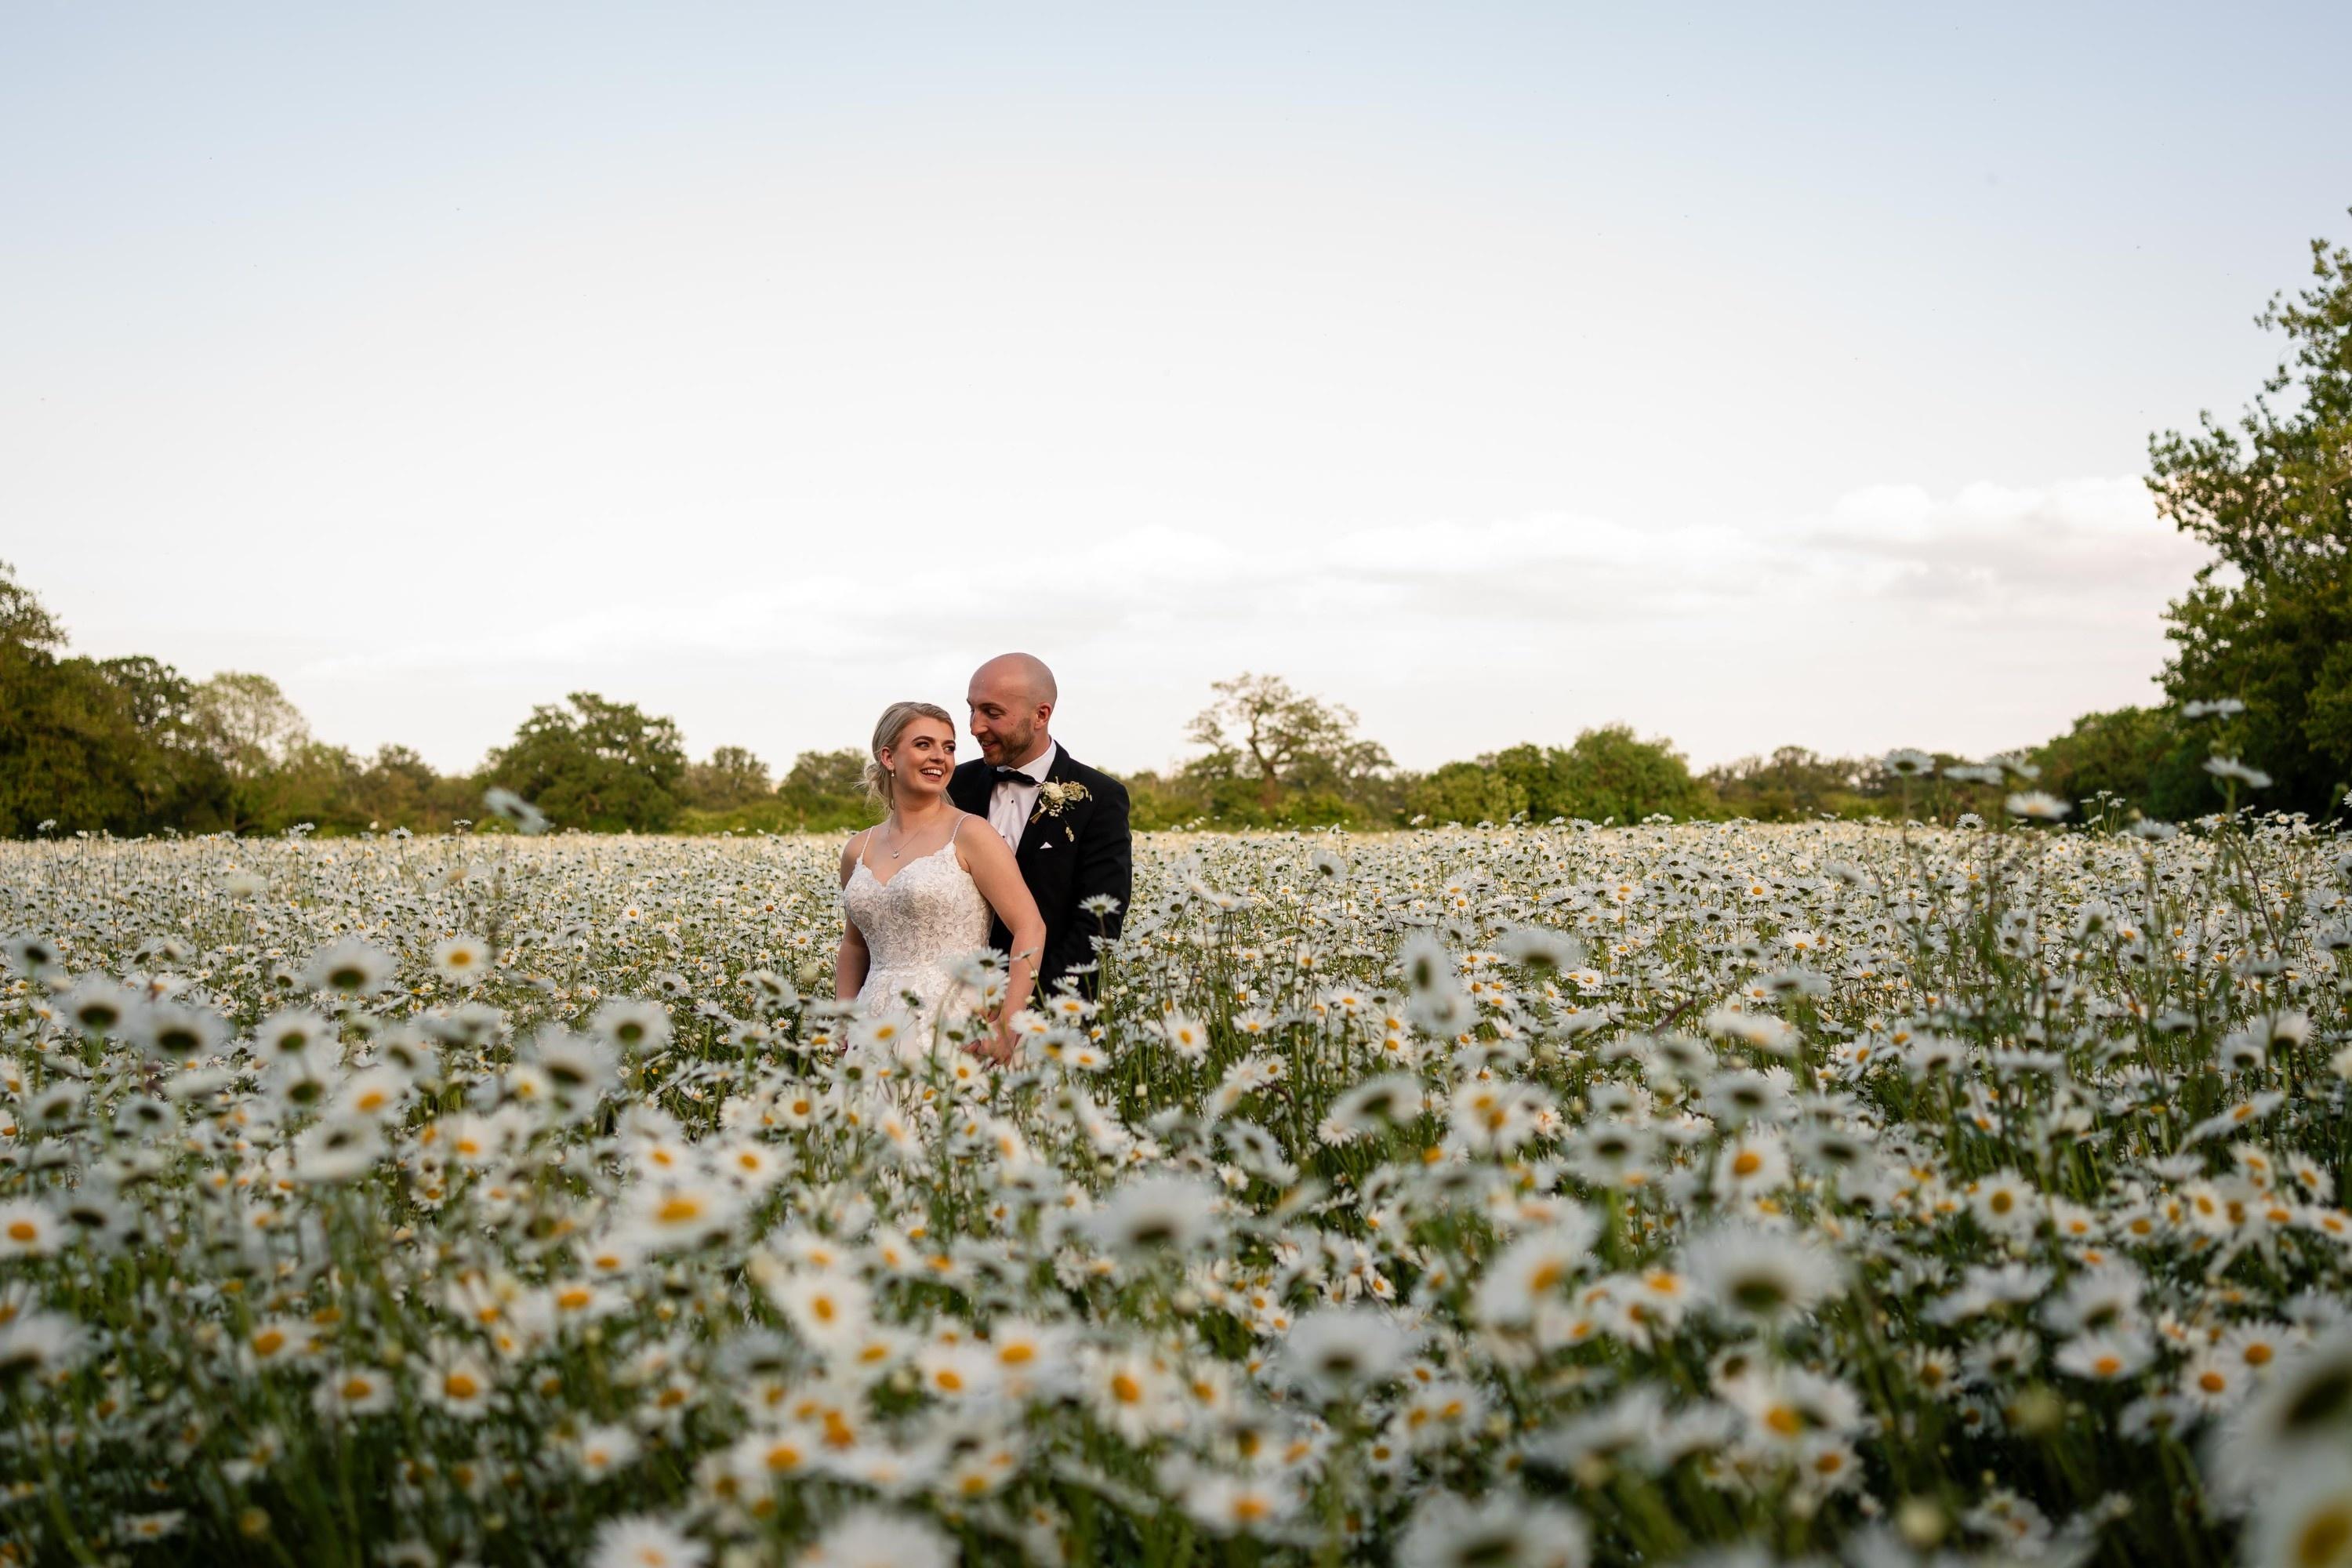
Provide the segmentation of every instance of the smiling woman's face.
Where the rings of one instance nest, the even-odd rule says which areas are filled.
[[[893,771],[893,784],[898,804],[903,805],[943,791],[955,766],[956,733],[951,724],[919,715],[908,722],[894,745],[883,748],[879,758],[885,767]]]

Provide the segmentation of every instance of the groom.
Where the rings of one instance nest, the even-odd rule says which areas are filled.
[[[948,787],[949,798],[960,809],[984,817],[1014,850],[1018,866],[1045,922],[1046,935],[1038,967],[1035,994],[1042,1000],[1067,974],[1091,997],[1098,985],[1093,937],[1117,938],[1133,889],[1128,792],[1118,782],[1072,759],[1048,733],[1058,689],[1047,666],[1030,655],[1011,652],[990,660],[974,672],[969,686],[970,731],[981,747],[982,759],[958,766]],[[1000,951],[1010,951],[1010,932],[1000,920],[992,928],[990,942]],[[1081,906],[1097,896],[1116,900],[1109,911],[1100,915]]]

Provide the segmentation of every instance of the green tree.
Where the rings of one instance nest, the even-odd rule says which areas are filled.
[[[257,673],[224,671],[195,687],[193,704],[195,719],[210,749],[234,779],[247,780],[280,763],[311,736],[306,719],[271,678]]]
[[[2168,431],[2152,437],[2150,487],[2160,512],[2217,552],[2191,592],[2168,610],[2173,655],[2162,680],[2176,700],[2236,698],[2248,705],[2231,738],[2275,783],[2264,804],[2322,814],[2340,799],[2352,777],[2352,249],[2313,241],[2312,286],[2294,299],[2275,296],[2256,324],[2285,335],[2289,353],[2232,428],[2202,413],[2196,432]]]
[[[863,777],[865,752],[845,747],[835,751],[803,752],[772,792],[747,798],[736,795],[734,805],[719,807],[688,805],[674,826],[683,832],[842,832],[867,826],[877,819],[879,810],[866,791]],[[712,761],[719,762],[730,749],[722,748]],[[766,771],[751,759],[761,778]]]
[[[38,648],[12,644],[0,652],[0,826],[14,837],[33,835],[47,822],[59,831],[138,832],[143,826],[142,800],[133,784],[142,743],[121,695],[89,658],[53,658]]]
[[[1704,816],[1711,803],[1706,792],[1691,774],[1685,759],[1666,740],[1642,741],[1628,725],[1613,724],[1582,731],[1566,750],[1550,752],[1544,757],[1545,792],[1530,794],[1530,815],[1545,818],[1555,816],[1633,823],[1656,813],[1683,817]]]
[[[196,687],[171,667],[146,656],[129,656],[98,662],[97,670],[116,691],[141,742],[133,755],[129,783],[141,802],[141,830],[154,831],[166,827],[204,833],[230,826],[234,810],[227,775],[207,745],[196,700]]]
[[[52,822],[58,831],[152,832],[166,826],[214,827],[223,817],[220,780],[203,752],[190,721],[191,688],[167,667],[144,658],[98,661],[66,655],[65,630],[5,563],[0,563],[0,833],[24,837]]]
[[[1628,725],[1615,724],[1582,731],[1567,748],[1517,745],[1468,763],[1449,763],[1415,783],[1408,794],[1412,811],[1437,822],[1503,821],[1521,812],[1538,822],[1559,818],[1631,823],[1659,813],[1679,817],[1706,816],[1714,802],[1706,788],[1691,775],[1685,760],[1665,740],[1642,741]]]
[[[1230,781],[1244,781],[1260,814],[1276,816],[1286,795],[1327,795],[1343,805],[1349,797],[1371,792],[1394,765],[1384,746],[1357,734],[1358,716],[1348,707],[1299,693],[1280,677],[1244,674],[1211,685],[1215,700],[1192,720],[1187,738],[1208,751],[1185,768],[1187,774],[1209,786],[1210,795],[1222,800],[1236,793],[1214,787]]]
[[[519,728],[512,744],[491,754],[486,781],[510,789],[534,804],[558,826],[604,831],[659,831],[676,821],[687,763],[678,728],[671,719],[648,716],[634,705],[608,700],[592,692],[574,692],[564,704],[539,705]]]
[[[726,811],[761,799],[773,793],[768,766],[745,747],[723,746],[716,749],[707,761],[688,765],[679,792],[686,804],[703,810]]]
[[[271,678],[258,673],[224,671],[194,688],[192,718],[204,747],[226,776],[230,825],[236,831],[275,831],[306,822],[323,829],[335,814],[328,775],[340,772],[332,757],[320,752],[304,716]]]
[[[1703,779],[1725,812],[1734,816],[1762,821],[1808,820],[1825,815],[1856,818],[1878,814],[1885,806],[1888,783],[1874,762],[1822,756],[1801,746],[1782,746],[1767,758],[1748,757],[1708,770]]]
[[[471,778],[440,775],[419,753],[405,745],[385,744],[348,781],[351,816],[359,826],[373,825],[385,831],[403,826],[413,832],[448,832],[459,817],[471,820],[479,816],[481,790]]]
[[[2128,707],[2079,717],[2068,731],[2032,750],[2028,758],[2042,770],[2039,787],[2075,804],[2078,820],[2093,817],[2104,796],[2126,809],[2166,819],[2192,817],[2220,807],[2221,797],[2210,776],[2203,772],[2204,747],[2165,708]]]
[[[0,560],[0,645],[47,653],[54,658],[64,650],[68,640],[65,631],[32,592],[18,581],[12,564]]]
[[[1489,755],[1475,761],[1448,763],[1412,783],[1406,802],[1412,814],[1435,823],[1475,824],[1483,821],[1502,823],[1529,809],[1530,795],[1523,780],[1514,778],[1498,768],[1496,757]]]
[[[855,747],[826,751],[806,751],[798,754],[791,770],[778,786],[781,794],[798,794],[812,799],[834,800],[864,795],[866,754]]]
[[[58,657],[67,644],[64,630],[5,562],[0,562],[0,829],[14,837],[30,835],[45,821],[59,822],[58,810],[73,808],[60,799],[56,753],[58,750]]]
[[[303,823],[328,834],[361,831],[373,820],[360,802],[362,767],[350,750],[307,737],[287,747],[272,763],[240,784],[238,797],[252,828],[277,833]]]
[[[832,830],[863,826],[877,819],[877,810],[866,792],[863,775],[867,753],[853,747],[828,751],[801,752],[775,793],[777,800],[790,816],[791,825],[806,830]]]
[[[1151,770],[1125,775],[1121,780],[1129,790],[1130,826],[1137,831],[1166,830],[1184,827],[1207,815],[1207,803],[1202,794],[1183,777],[1170,778]]]

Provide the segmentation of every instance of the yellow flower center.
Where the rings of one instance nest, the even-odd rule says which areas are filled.
[[[2347,1546],[2352,1546],[2352,1505],[2338,1503],[2322,1509],[2305,1521],[2294,1539],[2293,1562],[2314,1568],[2343,1563]]]

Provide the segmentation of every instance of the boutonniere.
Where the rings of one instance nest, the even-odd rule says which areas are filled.
[[[1090,792],[1081,783],[1047,780],[1041,784],[1033,815],[1029,820],[1034,823],[1046,816],[1060,816],[1072,804],[1091,799]]]

